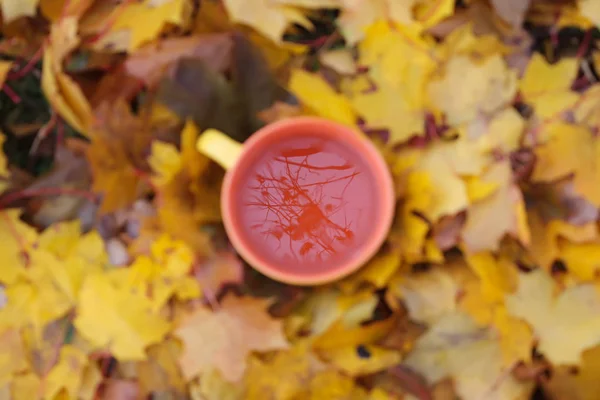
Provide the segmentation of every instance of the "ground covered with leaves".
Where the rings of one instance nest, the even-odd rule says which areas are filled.
[[[477,400],[533,399],[600,400],[600,237],[598,224],[600,201],[600,51],[600,0],[1,0],[0,120],[3,155],[0,159],[0,399],[314,400],[454,399]],[[354,275],[321,287],[296,287],[272,281],[244,264],[229,243],[221,222],[219,199],[224,170],[195,149],[199,133],[213,127],[242,142],[267,123],[298,115],[318,115],[353,127],[379,148],[394,176],[398,204],[394,224],[381,251]]]

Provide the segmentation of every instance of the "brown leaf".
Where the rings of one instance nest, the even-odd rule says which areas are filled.
[[[156,86],[162,77],[167,67],[171,64],[185,57],[204,61],[207,67],[215,71],[223,71],[229,68],[231,61],[231,55],[233,48],[233,42],[230,34],[219,33],[167,39],[147,45],[130,55],[125,64],[127,72],[141,80],[150,87]]]
[[[143,169],[145,162],[145,157],[150,141],[150,135],[149,128],[145,126],[141,119],[133,114],[124,100],[120,100],[114,103],[103,103],[96,111],[97,122],[94,128],[95,139],[87,154],[93,172],[94,180],[93,186],[94,190],[104,195],[100,210],[103,213],[114,211],[130,204],[139,197],[146,187],[140,177],[139,171]]]
[[[466,218],[466,214],[463,212],[453,216],[445,216],[433,227],[433,236],[436,243],[440,250],[447,250],[455,246],[460,238],[461,230],[463,229]]]
[[[183,120],[191,118],[201,130],[212,128],[219,130],[238,140],[243,137],[240,129],[242,125],[243,113],[240,109],[240,104],[231,85],[221,74],[210,69],[204,61],[192,58],[183,58],[177,63],[172,76],[161,80],[157,90],[157,101],[165,105]]]
[[[139,395],[139,388],[137,383],[133,381],[125,380],[108,380],[102,392],[102,399],[107,400],[137,400]]]
[[[270,107],[277,101],[283,101],[287,100],[291,97],[286,90],[278,84],[269,68],[266,59],[260,52],[244,35],[236,31],[233,35],[234,46],[233,50],[232,71],[232,80],[236,93],[243,105],[243,109],[246,115],[245,120],[246,126],[242,126],[242,130],[248,132],[248,135],[261,127],[263,124],[257,117],[258,113]]]
[[[90,200],[93,196],[90,191],[89,197],[79,196],[76,192],[84,193],[90,189],[91,173],[88,163],[83,154],[66,147],[58,147],[56,150],[54,167],[49,172],[36,179],[22,191],[26,193],[41,194],[31,198],[27,203],[27,212],[32,215],[32,223],[44,228],[54,223],[79,217],[80,219],[92,210],[92,214],[97,206]],[[90,227],[88,218],[84,218],[84,230]],[[46,196],[45,193],[54,194]]]
[[[103,76],[103,78],[94,86],[94,90],[90,102],[93,108],[97,109],[104,103],[114,103],[118,101],[130,101],[137,95],[142,88],[140,80],[136,77],[128,73],[124,66],[120,66],[110,73]]]

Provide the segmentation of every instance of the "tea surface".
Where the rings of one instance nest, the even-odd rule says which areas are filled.
[[[246,242],[263,259],[283,269],[309,273],[336,266],[353,258],[376,228],[378,214],[377,209],[378,200],[373,173],[354,149],[340,142],[315,136],[304,136],[284,139],[268,144],[245,170],[238,184],[239,189],[234,200],[236,213]]]

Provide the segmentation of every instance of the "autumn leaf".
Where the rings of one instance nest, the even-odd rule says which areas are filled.
[[[171,38],[148,44],[133,52],[127,60],[125,65],[130,74],[146,82],[149,86],[154,87],[162,77],[165,68],[183,57],[195,57],[204,60],[209,66],[218,71],[225,70],[230,65],[233,42],[230,34],[211,34],[209,35],[199,35],[182,38]]]
[[[144,126],[140,118],[133,115],[124,101],[120,101],[115,104],[105,103],[98,108],[98,125],[93,128],[95,139],[94,146],[90,147],[87,154],[94,178],[93,189],[104,195],[101,207],[101,212],[109,212],[128,205],[132,203],[145,187],[138,171],[142,167],[143,155],[149,143],[149,128]]]
[[[45,398],[54,398],[59,392],[64,391],[71,397],[76,397],[79,393],[82,384],[83,372],[87,364],[87,354],[79,349],[71,346],[66,346],[61,349],[60,359],[58,363],[49,373],[44,387],[45,391]]]
[[[576,59],[564,59],[555,64],[548,63],[540,54],[534,53],[522,79],[519,85],[522,94],[526,102],[531,103],[540,117],[547,118],[573,105],[577,101],[578,95],[570,90],[572,82],[575,78],[578,67]]]
[[[158,217],[163,228],[174,236],[184,241],[199,253],[210,254],[211,250],[208,241],[208,237],[201,229],[204,224],[221,221],[220,206],[218,195],[220,173],[215,171],[212,176],[208,158],[196,150],[196,140],[199,134],[197,127],[193,122],[187,121],[181,133],[181,143],[180,150],[176,149],[173,145],[159,142],[153,142],[149,162],[154,174],[153,179],[157,192],[157,202],[160,206],[158,212]]]
[[[238,381],[243,377],[246,367],[246,358],[251,351],[263,351],[288,348],[288,344],[283,334],[281,321],[272,319],[265,311],[270,301],[250,298],[236,297],[230,295],[222,301],[220,309],[214,313],[203,307],[198,309],[175,329],[175,334],[183,340],[185,349],[180,361],[184,375],[188,380],[207,370],[211,365],[219,369],[225,379],[233,382]]]
[[[598,171],[600,115],[600,55],[596,42],[599,7],[595,1],[315,0],[22,0],[0,0],[3,23],[0,41],[0,254],[0,398],[23,400],[183,398],[198,400],[306,399],[369,400],[399,399],[524,400],[541,396],[559,399],[595,399],[599,364],[600,196]],[[391,227],[378,252],[349,276],[313,287],[295,287],[261,275],[237,253],[223,224],[221,190],[238,157],[253,156],[248,145],[264,126],[305,115],[340,123],[372,143],[391,173],[396,206]],[[350,225],[356,223],[343,203],[335,215]]]
[[[371,82],[366,83],[359,80],[349,83],[347,89],[351,94],[351,100],[357,114],[364,118],[368,127],[374,129],[382,129],[389,130],[388,144],[393,145],[405,142],[414,136],[420,136],[424,134],[425,120],[425,111],[422,104],[414,106],[402,89],[396,89],[391,85],[383,80],[377,70],[374,70]],[[364,88],[370,85],[374,88]]]
[[[47,99],[61,116],[75,129],[85,135],[91,135],[88,130],[92,120],[92,112],[91,107],[80,86],[68,75],[64,71],[63,64],[67,56],[79,45],[80,39],[77,34],[78,22],[75,17],[68,17],[52,25],[50,35],[50,45],[44,49],[42,77],[41,86]]]
[[[321,116],[349,125],[354,125],[356,121],[356,114],[348,100],[338,93],[320,76],[301,70],[294,70],[291,76],[288,84],[289,90],[297,96],[302,103],[308,107],[315,113]]]
[[[162,308],[173,296],[183,300],[200,297],[201,289],[196,281],[189,275],[194,259],[194,255],[190,248],[181,241],[174,240],[166,235],[157,238],[152,244],[148,255],[139,255],[127,269],[115,271],[109,275],[116,286],[128,289],[133,294],[140,296],[142,301],[149,300],[152,313],[158,313]]]
[[[115,287],[106,276],[99,274],[92,274],[83,283],[78,311],[74,324],[78,331],[97,348],[108,348],[118,358],[122,360],[145,360],[145,347],[151,344],[159,342],[169,330],[169,323],[158,315],[151,313],[150,308],[150,303],[131,294],[127,287],[120,289]]]
[[[599,331],[597,327],[600,323],[597,310],[600,305],[600,297],[595,286],[591,284],[584,284],[570,287],[558,293],[555,284],[549,275],[540,269],[527,274],[520,274],[518,291],[506,297],[506,305],[509,313],[526,321],[533,329],[539,341],[538,349],[552,362],[558,364],[571,364],[578,365],[581,361],[581,352],[598,344],[600,340]]]
[[[101,23],[92,20],[90,24],[82,28],[89,33],[102,33],[93,44],[94,48],[105,50],[120,51],[133,51],[157,37],[170,24],[178,26],[184,25],[190,15],[191,5],[185,0],[165,0],[161,1],[145,0],[141,2],[128,2],[113,8],[105,17]],[[106,33],[101,30],[107,27],[107,21],[109,29]]]
[[[548,181],[557,180],[573,173],[573,183],[575,191],[596,205],[600,205],[600,191],[597,184],[599,172],[597,162],[600,147],[596,138],[591,131],[581,126],[562,123],[556,123],[548,126],[543,132],[543,141],[536,153],[538,160],[534,169],[532,179],[536,181]]]
[[[465,398],[475,398],[482,396],[492,399],[519,398],[529,395],[533,388],[531,384],[521,383],[509,375],[505,377],[506,369],[502,364],[501,354],[499,345],[492,337],[490,332],[477,326],[468,316],[460,312],[454,312],[446,315],[430,328],[428,332],[418,340],[414,349],[407,357],[405,365],[423,374],[430,383],[434,383],[446,377],[451,376],[455,382],[457,393]]]
[[[474,63],[470,58],[463,56],[458,56],[451,59],[446,66],[443,78],[432,81],[429,85],[429,95],[433,104],[446,114],[449,124],[458,125],[472,121],[479,113],[492,114],[511,102],[517,91],[517,77],[515,72],[508,69],[500,56],[496,55],[489,58],[479,65]],[[466,85],[464,79],[465,74],[471,77]]]
[[[530,234],[526,219],[525,205],[522,193],[513,182],[511,167],[508,162],[493,164],[481,177],[482,182],[495,185],[496,189],[489,195],[473,203],[467,212],[467,218],[462,235],[464,241],[469,251],[497,250],[500,242],[506,234],[511,234],[525,244],[529,244]],[[485,221],[485,226],[481,225]]]

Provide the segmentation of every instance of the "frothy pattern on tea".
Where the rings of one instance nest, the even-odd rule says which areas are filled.
[[[370,171],[353,151],[341,143],[314,137],[304,137],[285,140],[274,145],[254,163],[252,170],[247,171],[242,194],[238,204],[246,235],[252,246],[264,258],[277,263],[283,267],[296,268],[301,265],[306,272],[348,260],[354,256],[371,233],[375,211],[371,205],[376,204],[374,184]]]

